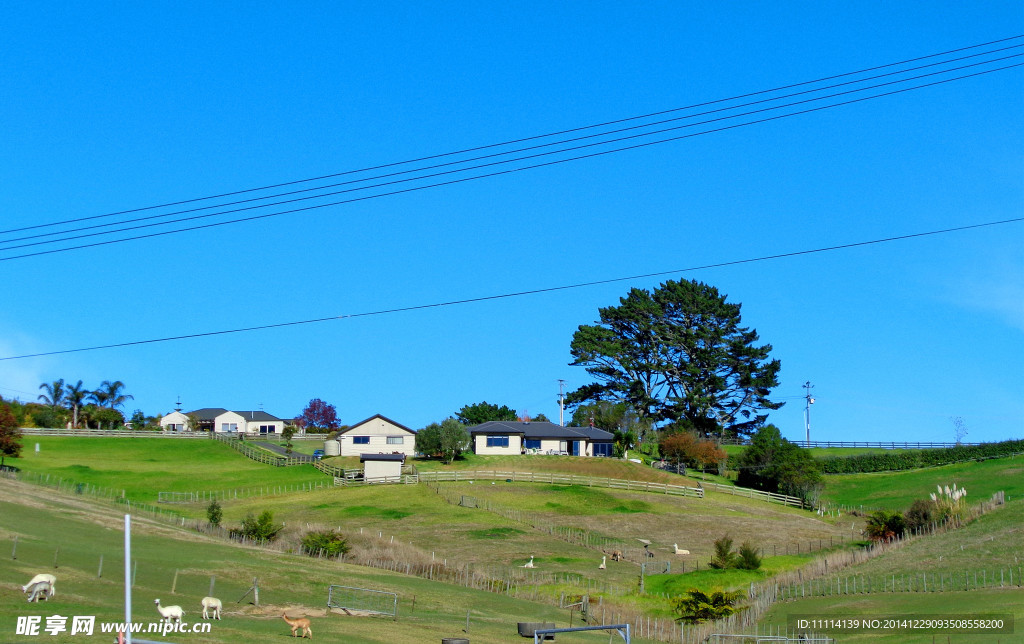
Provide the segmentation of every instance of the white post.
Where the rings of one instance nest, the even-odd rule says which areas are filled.
[[[125,641],[126,644],[131,644],[132,640],[131,630],[130,626],[131,622],[131,590],[132,576],[131,571],[131,557],[130,514],[125,514],[124,557],[125,595],[125,622],[126,626]]]

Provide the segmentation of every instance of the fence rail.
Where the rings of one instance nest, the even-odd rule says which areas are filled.
[[[770,502],[801,508],[805,507],[803,500],[797,497],[780,494],[761,491],[743,487],[731,486],[710,482],[702,482],[700,485],[712,491],[719,492],[736,496],[758,499]]]
[[[984,443],[975,443],[963,442],[959,443],[941,442],[924,442],[890,441],[885,442],[869,441],[819,441],[791,440],[790,442],[804,448],[867,448],[890,449],[936,449],[963,446],[974,446],[981,445]],[[721,445],[750,445],[749,439],[735,438],[727,438],[720,441]]]
[[[207,439],[223,435],[219,432],[194,431],[144,430],[118,429],[77,429],[55,428],[19,428],[23,435],[40,436],[109,437],[141,437],[164,438]],[[296,434],[292,437],[292,441],[313,440],[326,440],[326,434]],[[277,440],[281,438],[278,434],[268,435],[259,434],[250,436],[248,434],[246,440],[259,441]]]
[[[239,439],[215,434],[210,434],[214,439],[227,445],[254,461],[280,467],[299,465],[316,464],[316,459],[309,456],[285,456],[273,454],[261,448],[254,447]]]
[[[578,485],[592,487],[603,487],[633,491],[642,491],[701,498],[705,495],[703,489],[684,486],[650,482],[537,472],[493,471],[473,471],[425,472],[421,471],[418,475],[418,482],[451,482],[481,480],[504,480],[512,482],[532,482],[567,485]]]

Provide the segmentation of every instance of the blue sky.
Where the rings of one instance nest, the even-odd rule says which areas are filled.
[[[0,230],[72,219],[355,169],[597,123],[752,92],[1003,38],[1024,32],[1024,5],[1018,2],[966,3],[558,3],[330,3],[281,6],[270,3],[41,4],[7,8],[0,68]],[[730,131],[500,177],[200,231],[0,262],[5,302],[0,308],[0,357],[358,313],[651,273],[1020,217],[1024,203],[1024,73],[1018,69]],[[952,441],[951,415],[963,417],[972,441],[1024,436],[1024,226],[1021,222],[944,235],[666,276],[707,281],[743,305],[743,316],[783,364],[777,397],[789,403],[770,417],[791,438],[803,437],[803,382],[813,382],[812,439]],[[664,276],[480,303],[126,348],[0,361],[0,396],[34,400],[43,381],[121,379],[135,398],[125,409],[165,414],[179,396],[187,409],[214,406],[296,415],[313,396],[330,401],[348,424],[379,413],[416,429],[481,399],[557,419],[558,379],[572,389],[589,382],[582,368],[569,366],[571,334],[633,287],[654,288]]]

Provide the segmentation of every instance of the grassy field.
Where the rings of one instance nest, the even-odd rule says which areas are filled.
[[[905,510],[915,499],[928,498],[929,493],[936,491],[936,485],[956,485],[967,488],[969,501],[974,502],[988,499],[993,493],[1003,490],[1010,500],[1024,497],[1024,457],[1009,457],[978,462],[971,462],[902,472],[835,475],[825,477],[825,489],[822,500],[854,507],[860,505],[898,510]]]
[[[133,523],[132,553],[137,572],[133,592],[133,620],[146,622],[159,618],[152,601],[160,597],[164,606],[178,604],[186,609],[186,622],[200,617],[199,599],[208,593],[211,575],[215,576],[215,594],[225,602],[225,615],[209,635],[180,635],[180,642],[224,643],[280,641],[290,633],[279,614],[310,615],[317,640],[385,644],[436,642],[445,637],[463,636],[468,611],[470,615],[470,636],[474,642],[514,642],[516,620],[550,621],[566,627],[569,612],[547,605],[378,570],[247,548],[137,518]],[[0,639],[13,642],[18,615],[95,615],[99,621],[120,621],[123,616],[123,517],[114,509],[79,498],[62,496],[41,488],[5,480],[0,487],[0,537],[8,548],[17,535],[17,558],[0,557]],[[331,583],[399,593],[399,620],[374,617],[325,616],[326,588]],[[36,572],[51,571],[58,577],[57,594],[50,602],[28,605],[19,589]],[[255,577],[260,581],[260,607],[250,605],[251,595],[240,602]],[[61,636],[42,635],[47,642],[75,642],[99,640],[65,634]],[[569,642],[604,642],[606,635],[580,634]],[[102,577],[98,576],[103,556]]]

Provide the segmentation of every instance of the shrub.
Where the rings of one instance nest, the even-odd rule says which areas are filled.
[[[938,520],[938,516],[936,505],[934,501],[923,499],[917,499],[912,503],[910,507],[904,514],[907,529],[912,530],[917,530],[930,524],[934,521]]]
[[[859,473],[886,471],[897,471],[962,462],[979,459],[992,458],[1024,453],[1024,440],[1011,440],[995,443],[985,443],[978,445],[960,445],[948,448],[893,451],[873,453],[844,457],[832,457],[817,460],[825,474]]]
[[[714,542],[715,553],[709,565],[713,568],[719,569],[737,568],[740,561],[739,555],[732,551],[733,540],[727,536],[723,536]]]
[[[209,523],[214,526],[220,526],[223,514],[222,508],[218,501],[214,500],[207,506],[206,512]]]
[[[236,530],[231,530],[230,536],[237,538],[246,538],[258,541],[273,541],[277,537],[279,532],[283,529],[284,525],[275,525],[273,521],[273,514],[269,511],[263,511],[257,518],[250,512],[243,520],[240,528]]]
[[[334,530],[319,530],[308,532],[303,536],[301,542],[303,552],[311,556],[316,556],[320,555],[333,558],[347,554],[351,549],[345,537]]]
[[[739,560],[737,566],[739,569],[754,570],[760,568],[761,564],[761,558],[758,554],[757,550],[750,542],[745,542],[741,547],[739,551]]]
[[[686,597],[677,597],[672,600],[674,610],[679,614],[676,621],[694,624],[710,620],[714,620],[729,616],[736,612],[735,604],[740,600],[741,591],[728,592],[724,591],[715,591],[710,594],[706,594],[697,588],[688,589]]]
[[[865,533],[872,541],[879,542],[888,542],[893,540],[900,536],[905,532],[906,524],[903,515],[898,512],[889,512],[882,509],[871,514],[868,520]]]

